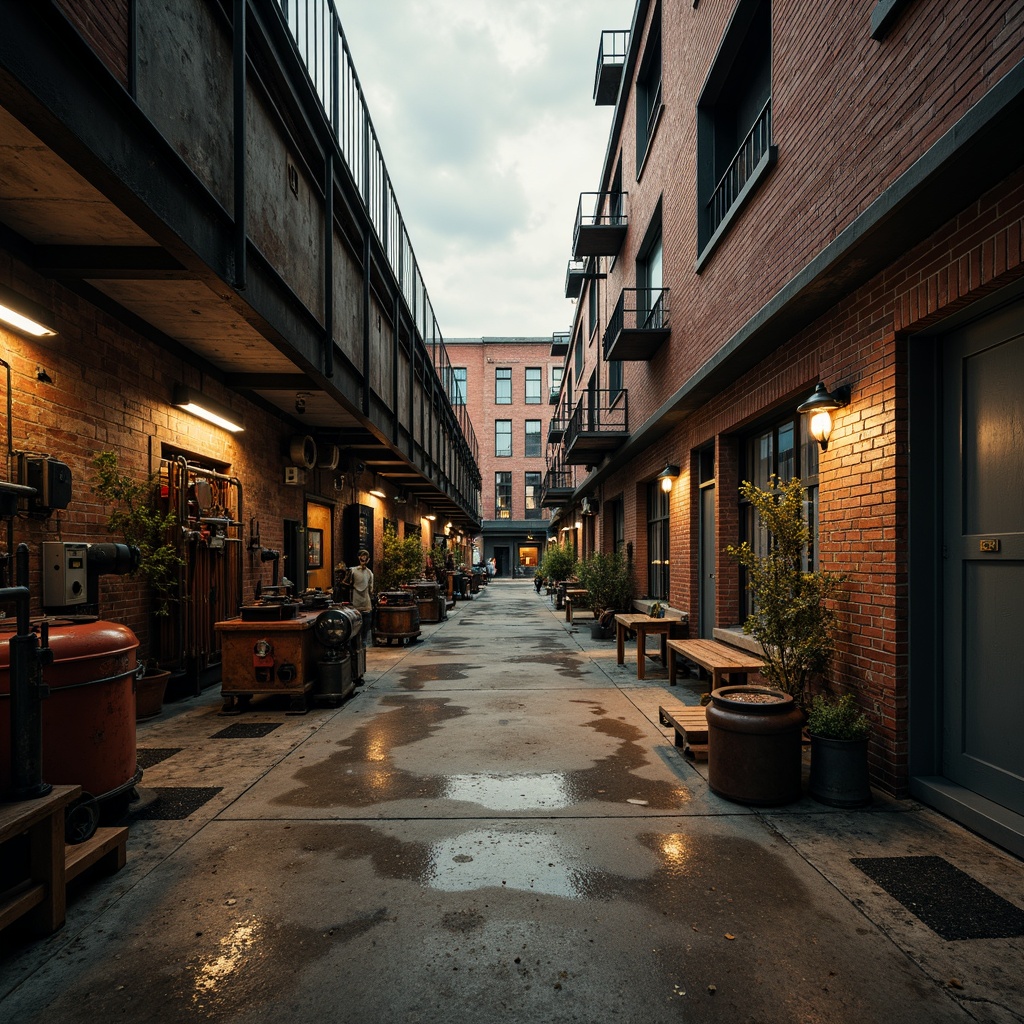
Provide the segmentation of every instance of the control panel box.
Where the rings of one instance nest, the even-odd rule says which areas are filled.
[[[60,542],[48,541],[42,543],[43,563],[43,606],[46,610],[81,605],[87,603],[87,561],[88,545],[80,542]]]

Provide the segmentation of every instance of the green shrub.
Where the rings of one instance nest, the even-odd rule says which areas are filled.
[[[847,693],[837,697],[825,694],[819,694],[815,696],[808,711],[807,724],[808,732],[821,738],[844,740],[858,740],[866,738],[870,733],[870,723],[854,700],[853,696]]]
[[[626,561],[621,552],[611,553],[595,552],[577,564],[576,570],[580,585],[588,591],[591,604],[595,616],[608,609],[617,611],[628,610],[632,600],[632,583]]]
[[[387,591],[396,591],[413,580],[422,577],[424,561],[424,553],[420,538],[413,535],[400,540],[394,528],[388,524],[384,531],[382,543],[382,557],[374,573],[374,589],[377,594]]]
[[[546,579],[555,582],[560,582],[571,578],[576,570],[577,562],[575,549],[570,542],[562,543],[555,542],[547,544],[541,563],[541,569]]]

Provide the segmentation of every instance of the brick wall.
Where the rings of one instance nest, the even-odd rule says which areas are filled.
[[[132,0],[55,0],[57,5],[121,84],[128,86],[129,35],[129,11]]]

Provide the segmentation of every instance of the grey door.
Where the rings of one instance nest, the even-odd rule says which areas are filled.
[[[701,486],[700,497],[699,547],[700,551],[700,593],[699,636],[703,638],[712,638],[715,621],[715,488],[712,483]]]
[[[948,778],[1017,813],[1024,813],[1024,509],[1024,321],[1017,306],[948,336],[944,353],[943,394],[943,771]]]

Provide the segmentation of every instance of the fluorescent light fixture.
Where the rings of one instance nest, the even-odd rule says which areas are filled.
[[[436,515],[432,513],[427,513],[423,518],[431,522],[436,521]]]
[[[240,432],[244,429],[233,412],[199,392],[185,385],[175,385],[172,404],[176,407],[233,433]]]
[[[0,285],[0,320],[21,334],[35,338],[55,336],[57,332],[55,328],[49,325],[54,321],[52,315],[41,306],[8,288]]]
[[[373,483],[368,492],[369,494],[382,500],[386,498],[386,494],[383,489],[378,474],[375,473],[373,479]]]

